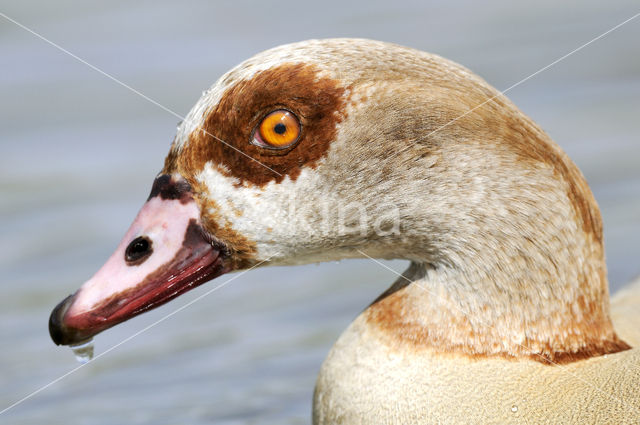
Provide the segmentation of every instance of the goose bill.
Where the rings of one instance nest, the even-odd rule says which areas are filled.
[[[189,185],[182,177],[162,175],[155,180],[150,196],[117,248],[101,269],[74,294],[68,297],[55,307],[50,316],[49,327],[51,338],[58,345],[79,344],[104,330],[160,305],[205,282],[229,271],[224,248],[209,238],[200,223],[200,212]]]

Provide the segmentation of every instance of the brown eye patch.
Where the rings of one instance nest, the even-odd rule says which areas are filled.
[[[250,79],[239,82],[226,90],[219,102],[209,113],[204,122],[204,132],[196,130],[190,136],[189,140],[177,158],[171,155],[167,158],[166,169],[177,165],[180,170],[188,170],[192,173],[202,170],[208,161],[222,165],[229,175],[239,179],[242,184],[246,182],[261,186],[273,180],[280,183],[286,175],[295,180],[303,167],[314,167],[320,159],[326,155],[330,144],[336,137],[338,124],[345,118],[346,90],[337,80],[320,76],[316,67],[309,64],[284,64],[257,73]],[[300,120],[301,133],[296,143],[278,150],[266,149],[251,143],[253,131],[267,114],[276,110],[289,110]],[[210,136],[216,136],[241,151],[239,152]],[[243,153],[260,162],[250,160]],[[263,164],[275,171],[270,170],[259,163]]]

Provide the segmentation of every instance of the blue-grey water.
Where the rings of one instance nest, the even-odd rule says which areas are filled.
[[[0,341],[0,411],[78,366],[70,350],[54,346],[47,333],[48,314],[56,303],[79,287],[109,256],[144,200],[175,132],[177,118],[0,16]],[[503,90],[640,11],[637,0],[561,2],[547,0],[515,4],[509,1],[372,1],[272,2],[234,1],[150,2],[16,1],[0,0],[0,11],[180,114],[185,115],[202,91],[227,69],[255,53],[278,44],[316,37],[355,36],[391,41],[434,52],[466,65]],[[248,273],[0,415],[1,424],[309,424],[313,383],[322,360],[342,329],[396,277],[368,260],[333,264],[256,270]],[[610,282],[614,291],[640,271],[640,17],[510,91],[508,96],[547,130],[583,170],[601,206],[604,219]],[[98,335],[95,342],[98,355],[209,290],[224,277],[189,293],[163,307]],[[387,263],[402,271],[404,262]]]

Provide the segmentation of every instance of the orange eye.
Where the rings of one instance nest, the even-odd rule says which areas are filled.
[[[268,114],[260,123],[254,133],[253,144],[263,147],[274,149],[283,149],[291,146],[298,141],[301,131],[300,123],[297,117],[292,113],[286,110],[277,110]]]

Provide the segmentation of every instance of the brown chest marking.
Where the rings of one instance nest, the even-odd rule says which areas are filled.
[[[406,292],[406,288],[394,291],[390,290],[375,301],[365,312],[367,322],[383,334],[389,344],[399,344],[412,350],[428,349],[444,355],[448,354],[461,355],[473,358],[499,357],[507,359],[517,359],[526,358],[546,364],[564,364],[592,357],[624,351],[632,347],[617,337],[609,322],[596,323],[589,319],[588,327],[583,323],[570,323],[577,328],[583,326],[579,332],[565,336],[566,341],[560,340],[540,340],[528,338],[521,344],[509,342],[507,337],[496,334],[491,323],[487,323],[482,333],[478,333],[464,314],[453,314],[448,311],[436,311],[431,314],[416,314],[414,303]]]

